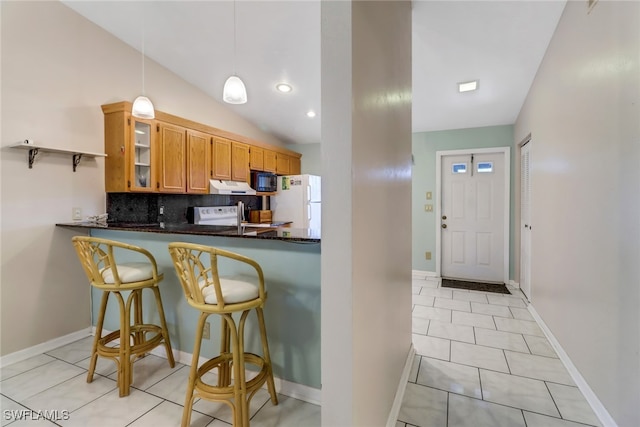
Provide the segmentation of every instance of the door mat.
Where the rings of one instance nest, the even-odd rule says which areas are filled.
[[[441,286],[445,287],[481,291],[497,293],[506,294],[511,294],[507,287],[503,284],[484,283],[458,280],[446,279],[442,278]]]

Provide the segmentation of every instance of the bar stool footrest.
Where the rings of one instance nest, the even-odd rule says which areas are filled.
[[[159,345],[163,339],[162,330],[160,326],[149,324],[131,325],[130,332],[130,337],[134,337],[137,334],[143,334],[144,339],[140,343],[135,343],[130,346],[130,354],[138,356],[149,352]],[[100,356],[112,358],[119,357],[120,351],[120,345],[112,346],[106,345],[114,341],[120,339],[121,334],[120,330],[116,330],[98,339],[97,352]],[[146,338],[148,333],[156,333],[152,338]]]
[[[195,383],[195,392],[202,398],[214,401],[223,401],[228,400],[234,397],[234,388],[233,384],[221,386],[216,386],[208,384],[202,381],[202,377],[207,373],[217,368],[221,369],[224,364],[231,364],[234,356],[230,353],[221,355],[209,360],[197,369],[197,377]],[[245,366],[250,365],[259,367],[259,371],[247,382],[246,386],[247,396],[252,397],[255,391],[261,388],[268,378],[268,368],[263,357],[257,355],[252,353],[244,353]],[[251,374],[255,371],[249,371]]]

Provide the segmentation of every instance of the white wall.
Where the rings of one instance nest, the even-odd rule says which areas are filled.
[[[585,1],[569,1],[515,127],[515,141],[520,141],[531,132],[532,217],[532,303],[596,395],[619,426],[640,426],[640,187],[640,2],[599,1],[589,15]]]
[[[385,426],[411,343],[411,221],[411,3],[402,1],[376,2],[322,2],[322,143],[323,197],[322,290],[322,380],[323,391],[322,422],[323,426]]]
[[[2,82],[1,217],[1,354],[5,355],[89,327],[89,302],[88,285],[69,240],[74,232],[54,227],[56,222],[71,222],[71,207],[81,207],[85,216],[105,212],[104,160],[82,160],[77,172],[72,172],[70,156],[40,154],[32,170],[27,168],[26,151],[5,148],[21,139],[31,138],[42,145],[98,152],[103,151],[103,118],[100,105],[123,100],[132,100],[140,93],[141,55],[136,51],[58,2],[4,2],[0,3],[1,13]],[[145,91],[159,110],[277,145],[282,144],[168,71],[147,59],[145,69]]]

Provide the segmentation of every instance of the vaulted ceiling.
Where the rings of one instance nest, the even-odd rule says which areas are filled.
[[[234,71],[244,80],[250,101],[242,105],[225,105],[287,143],[321,143],[320,1],[229,1],[62,1],[68,6],[133,47],[144,52],[149,57],[221,102],[224,82]],[[476,1],[413,1],[413,107],[413,132],[509,124],[514,123],[564,8],[565,0],[536,1]],[[479,91],[458,94],[456,83],[479,79]],[[287,94],[278,92],[274,86],[280,82],[288,82],[294,90]],[[305,115],[310,109],[318,113],[314,119]]]

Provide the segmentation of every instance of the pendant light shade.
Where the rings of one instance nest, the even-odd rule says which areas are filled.
[[[155,114],[154,107],[151,101],[147,97],[143,96],[138,96],[134,101],[132,108],[132,115],[135,117],[145,119],[155,119]]]
[[[233,11],[234,33],[233,37],[234,63],[234,74],[227,79],[224,85],[223,92],[223,101],[230,104],[243,104],[247,102],[247,93],[246,88],[242,80],[235,74],[236,50],[236,4],[234,0],[233,5]]]
[[[228,103],[233,104],[243,104],[247,102],[247,94],[245,86],[241,79],[237,75],[232,75],[226,80],[223,91],[223,100]]]

